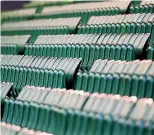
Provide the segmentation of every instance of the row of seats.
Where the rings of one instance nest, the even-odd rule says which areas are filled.
[[[89,93],[86,93],[82,91],[69,90],[63,89],[55,89],[42,87],[26,86],[25,86],[20,93],[17,98],[18,100],[30,102],[35,102],[40,104],[44,104],[56,106],[61,108],[70,109],[81,109],[84,104],[84,103],[87,99],[89,95]]]
[[[4,135],[52,135],[54,134],[50,134],[45,132],[36,131],[25,128],[21,128],[21,127],[16,125],[8,124],[4,122],[1,122],[1,131],[3,134]]]
[[[132,75],[134,74],[139,75],[146,75],[144,74],[148,75],[153,76],[154,70],[153,72],[154,64],[152,60],[138,60],[132,61],[126,62],[128,61],[124,61],[116,60],[118,61],[110,60],[103,60],[99,59],[101,60],[96,60],[93,64],[90,70],[90,72],[97,73],[118,73],[118,74],[122,73]]]
[[[79,25],[78,28],[77,32],[78,34],[95,33],[131,33],[151,33],[151,42],[153,42],[154,40],[154,32],[153,28],[154,14],[149,13],[147,14],[130,14],[124,15],[106,16],[94,16],[89,19],[88,24],[83,25]]]
[[[79,16],[78,18],[63,18],[51,19],[33,20],[17,22],[10,22],[2,24],[1,29],[2,27],[2,35],[24,35],[28,34],[32,36],[29,42],[32,43],[34,42],[38,35],[47,34],[69,34],[74,33],[75,30],[77,26],[80,21],[80,20]]]
[[[113,15],[117,14],[124,13],[126,12],[128,7],[131,2],[130,0],[129,1],[125,1],[105,2],[97,2],[81,3],[65,5],[64,6],[46,7],[42,10],[42,13],[38,14],[35,15],[35,18],[48,18],[69,17],[77,17],[77,16],[82,18],[81,23],[86,23],[88,20],[90,16],[97,15]]]
[[[75,33],[75,31],[78,25],[77,33],[79,34],[92,33],[116,33],[114,34],[121,33],[151,33],[151,37],[150,41],[153,42],[154,40],[153,32],[154,34],[153,25],[154,15],[150,13],[147,14],[131,14],[125,15],[105,16],[97,16],[99,17],[94,16],[89,19],[88,24],[84,25],[80,25],[78,26],[80,19],[81,18],[73,18],[61,19],[63,18],[55,19],[54,19],[32,20],[27,22],[21,21],[23,22],[8,23],[4,23],[2,26],[2,35],[12,35],[19,34],[23,35],[28,34],[33,35],[29,42],[33,43],[37,37],[38,36],[44,34],[64,34]],[[42,28],[39,27],[42,26]]]
[[[152,0],[141,0],[140,4],[139,5],[137,4],[138,5],[133,5],[129,8],[129,12],[132,13],[153,13],[154,7],[154,1]]]
[[[2,105],[6,96],[8,95],[9,91],[11,91],[13,83],[12,85],[12,83],[8,83],[7,81],[7,83],[3,82],[0,82],[1,90],[1,105]]]
[[[118,1],[112,2],[114,1],[104,2],[98,2],[80,3],[72,4],[57,6],[53,7],[53,6],[46,7],[45,6],[43,10],[41,6],[37,9],[36,7],[14,11],[13,12],[11,11],[3,12],[2,17],[2,22],[14,21],[27,20],[31,19],[50,18],[71,17],[82,17],[81,23],[86,23],[90,16],[95,15],[112,15],[116,14],[125,13],[131,2],[131,0],[127,1]],[[86,10],[85,8],[86,6]],[[42,9],[42,13],[41,11]],[[11,14],[12,13],[14,14]]]
[[[24,54],[27,55],[41,56],[62,57],[70,57],[81,58],[83,59],[82,64],[82,68],[89,68],[95,60],[100,59],[105,59],[126,60],[134,60],[137,58],[142,58],[142,54],[145,53],[145,48],[150,34],[75,34],[77,35],[71,34],[73,35],[40,35],[36,40],[34,44],[35,45],[26,45]]]
[[[8,55],[3,57],[5,60],[5,64],[2,60],[1,73],[1,81],[6,82],[10,82],[14,83],[12,95],[16,97],[19,93],[24,85],[31,85],[44,87],[61,88],[72,88],[72,84],[74,89],[87,91],[91,93],[95,92],[113,94],[127,95],[131,96],[136,95],[139,99],[145,97],[150,98],[154,97],[154,90],[153,92],[154,84],[153,76],[154,72],[154,63],[150,60],[145,60],[141,61],[137,60],[128,62],[124,61],[104,60],[99,60],[95,61],[89,72],[85,71],[79,71],[75,77],[75,73],[79,65],[73,65],[73,67],[68,68],[64,69],[64,66],[67,62],[68,58],[66,59],[46,58],[45,60],[44,56],[42,62],[36,62],[34,61],[39,61],[37,57],[30,57],[26,59],[18,56],[13,58],[18,60],[16,61],[10,60]],[[56,62],[53,64],[54,61],[62,60],[60,65],[56,67],[55,68]],[[32,59],[35,64],[29,64],[31,59]],[[74,60],[75,62],[79,64],[80,60]],[[43,64],[46,60],[48,64]],[[9,63],[6,63],[8,59]],[[24,61],[26,63],[21,63]],[[75,79],[73,82],[73,77]],[[63,67],[59,66],[62,65]]]
[[[121,12],[124,11],[122,12],[126,11],[131,1],[123,2],[125,1],[119,1],[121,2],[117,1],[112,1],[107,2],[98,2],[82,3],[72,4],[61,6],[49,7],[45,7],[42,12],[43,13],[49,13],[53,14],[57,13],[58,14],[66,12],[71,13],[73,10],[73,12],[89,10],[101,9],[110,8],[119,8],[119,9]]]
[[[118,61],[110,60],[99,60],[95,61],[89,72],[85,71],[79,71],[74,82],[73,89],[78,90],[83,90],[87,92],[93,93],[95,92],[111,94],[116,94],[132,96],[136,96],[139,98],[143,98],[145,97],[150,98],[154,98],[154,77],[153,79],[154,71],[154,63],[150,60],[141,60],[143,61],[137,60],[128,62],[124,61],[116,60]]]
[[[17,96],[25,85],[31,85],[44,87],[61,88],[66,88],[66,80],[65,73],[61,70],[56,70],[48,69],[50,70],[44,69],[26,68],[26,67],[8,66],[3,66],[3,65],[0,67],[1,71],[1,81],[4,82],[9,82],[13,83],[13,89],[12,87],[11,97],[17,97]]]
[[[36,18],[34,19],[47,18],[71,17],[82,17],[82,23],[86,23],[88,20],[90,16],[97,15],[113,15],[123,13],[125,13],[127,10],[128,9],[130,13],[153,13],[153,0],[151,0],[146,1],[142,1],[140,5],[138,4],[133,4],[138,2],[130,1],[115,1],[101,2],[79,3],[53,7],[50,3],[46,3],[45,5],[49,5],[49,7],[44,7],[44,9],[42,5],[38,5],[40,6],[36,8],[35,5],[32,4],[31,8],[19,10],[12,11],[2,12],[2,22],[26,20]],[[130,3],[132,4],[131,7],[129,8]],[[42,12],[42,13],[39,12],[43,11]],[[86,6],[86,10],[85,8]]]
[[[21,68],[19,67],[35,69],[40,69],[55,70],[60,70],[64,71],[67,76],[68,80],[73,78],[73,77],[75,73],[78,69],[80,67],[81,59],[73,58],[67,58],[45,57],[28,56],[20,55],[1,55],[1,60],[2,58],[1,65],[4,66],[10,66],[14,67],[15,66]]]
[[[154,103],[152,99],[143,99],[137,100],[136,96],[130,97],[126,96],[101,94],[96,93],[90,94],[86,92],[62,89],[62,90],[58,89],[42,88],[30,86],[26,86],[16,100],[12,99],[5,99],[4,113],[2,118],[2,122],[4,122],[17,125],[22,127],[49,133],[52,133],[56,135],[79,135],[83,134],[94,135],[100,135],[104,134],[107,135],[111,135],[121,134],[126,135],[129,131],[129,135],[151,135],[154,130],[153,124],[154,120]],[[42,122],[44,123],[42,126]]]
[[[2,24],[2,31],[8,31],[19,30],[39,28],[41,27],[42,28],[47,27],[62,26],[66,26],[70,27],[70,29],[76,28],[76,27],[80,20],[80,17],[76,18],[67,18],[63,19],[65,18],[50,19],[34,20],[25,21],[9,23]]]
[[[27,56],[13,55],[15,56],[9,55],[1,55],[2,60],[1,73],[1,81],[4,82],[10,82],[14,83],[13,88],[12,96],[15,97],[18,95],[24,85],[31,85],[44,87],[61,88],[68,88],[72,87],[72,82],[79,67],[81,62],[81,59],[73,58],[59,58],[45,57]]]
[[[103,24],[113,24],[120,23],[118,24],[123,23],[147,23],[151,22],[152,23],[154,18],[154,14],[150,13],[141,14],[139,13],[137,14],[125,14],[121,15],[105,16],[92,16],[89,20],[87,24],[91,25],[98,24],[96,25]]]
[[[4,112],[2,120],[3,121],[7,123],[16,124],[14,125],[19,125],[22,127],[27,127],[27,128],[41,131],[51,133],[57,132],[55,134],[60,135],[60,131],[62,135],[62,132],[66,129],[64,128],[60,128],[60,129],[56,126],[60,125],[64,126],[65,122],[63,119],[56,120],[54,115],[51,115],[52,111],[54,111],[54,107],[49,106],[49,104],[60,105],[60,103],[62,107],[72,108],[75,107],[80,109],[84,104],[84,103],[88,97],[89,96],[86,96],[84,92],[80,93],[82,92],[77,91],[74,93],[70,91],[62,90],[63,91],[56,89],[57,90],[45,89],[44,90],[40,88],[40,92],[38,90],[36,91],[36,87],[26,87],[27,91],[25,89],[17,98],[17,100],[10,99],[6,99],[5,101]],[[55,109],[55,115],[57,115],[56,113],[60,112],[60,110],[56,110],[56,107]],[[35,105],[36,107],[37,105],[38,110],[36,115]],[[29,100],[27,97],[24,101],[24,97],[26,97],[30,94]],[[44,104],[39,103],[38,105],[37,101],[39,102],[43,102]],[[35,99],[30,98],[34,95]],[[13,113],[12,114],[8,113],[8,111]],[[24,108],[24,114],[22,114],[23,110]],[[31,101],[31,100],[35,100],[36,102]],[[44,122],[43,126],[42,127],[42,122]],[[56,122],[58,124],[53,124]],[[31,91],[32,92],[34,93],[32,95]],[[23,100],[18,100],[18,99],[22,99]],[[41,97],[39,93],[42,95]],[[10,105],[10,101],[12,102]],[[8,110],[12,108],[12,110]],[[19,108],[18,109],[18,110],[15,109]],[[38,94],[37,91],[39,92]]]
[[[93,62],[94,61],[100,58],[101,59],[112,59],[129,60],[133,60],[140,57],[143,53],[146,53],[146,50],[145,50],[150,34],[96,34],[79,34],[75,35],[71,34],[73,35],[39,35],[34,44],[34,45],[28,44],[30,45],[23,46],[30,40],[30,36],[29,35],[19,36],[2,36],[2,40],[1,53],[4,54],[22,54],[29,55],[42,56],[63,57],[70,57],[83,58],[83,67],[90,66]],[[96,52],[99,55],[95,55]],[[148,55],[150,55],[149,52]],[[96,56],[95,58],[93,57]]]
[[[61,5],[65,4],[69,4],[71,2],[66,2],[58,1],[60,2],[50,1],[35,1],[33,2],[32,2],[24,4],[25,9],[21,9],[8,11],[3,11],[2,13],[1,20],[2,18],[2,23],[8,22],[17,21],[27,20],[34,19],[34,17],[36,13],[40,13],[44,7],[45,6],[53,6],[53,4],[59,3]]]

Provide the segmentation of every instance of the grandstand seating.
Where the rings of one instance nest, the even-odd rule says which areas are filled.
[[[25,5],[24,9],[2,12],[1,37],[1,64],[0,68],[1,72],[0,82],[1,88],[1,129],[3,135],[153,135],[154,131],[154,35],[154,0],[127,1],[117,0],[111,0],[98,2],[90,1],[61,1],[45,1],[31,2]]]

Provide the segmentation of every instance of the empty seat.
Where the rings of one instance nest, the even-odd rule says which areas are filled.
[[[95,92],[111,94],[116,94],[132,96],[136,96],[139,98],[147,97],[148,98],[153,98],[154,96],[154,82],[153,78],[154,72],[154,63],[150,60],[145,60],[141,61],[137,60],[128,62],[124,61],[104,60],[99,60],[95,61],[92,67],[89,72],[78,72],[76,79],[74,82],[74,89],[79,90],[83,90],[91,93]]]
[[[148,47],[147,54],[147,59],[150,59],[154,60],[154,46],[152,45]]]
[[[12,83],[8,83],[7,81],[7,83],[3,82],[0,82],[1,88],[1,104],[3,104],[5,98],[11,90],[12,88],[13,83],[12,85]]]
[[[44,34],[54,34],[52,35],[59,34],[65,34],[74,33],[75,30],[77,26],[80,21],[80,20],[79,16],[78,18],[68,18],[48,19],[36,20],[32,20],[17,22],[10,22],[2,24],[2,35],[24,35],[28,34],[32,36],[29,42],[32,43],[34,42],[37,37],[38,36]]]

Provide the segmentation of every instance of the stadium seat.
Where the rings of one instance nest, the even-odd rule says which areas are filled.
[[[1,88],[1,104],[3,104],[5,98],[11,90],[12,89],[12,85],[14,84],[10,83],[0,82]]]
[[[125,1],[121,0],[84,1],[64,0],[58,1],[47,1],[25,2],[24,9],[5,11],[3,12],[5,2],[2,2],[1,35],[1,64],[0,68],[1,72],[0,82],[1,88],[1,125],[2,135],[154,135],[154,37],[154,4],[153,0],[137,0],[139,1],[129,0]]]
[[[23,53],[25,44],[28,43],[29,39],[30,39],[30,35],[19,36],[17,35],[15,36],[1,36],[1,54],[11,54],[16,55],[20,53],[20,54]]]
[[[154,46],[152,45],[148,47],[147,54],[147,59],[149,59],[154,60]]]

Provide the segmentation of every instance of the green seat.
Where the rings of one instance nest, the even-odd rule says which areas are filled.
[[[1,82],[1,104],[3,104],[5,97],[9,94],[7,93],[11,93],[12,85],[14,84],[10,83]]]
[[[147,58],[150,59],[154,60],[154,47],[153,46],[149,46],[148,49],[147,54]]]

